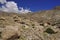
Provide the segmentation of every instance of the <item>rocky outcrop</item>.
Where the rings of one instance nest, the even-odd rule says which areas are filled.
[[[60,28],[60,20],[59,22],[60,18],[60,11],[52,10],[49,10],[45,11],[37,12],[34,14],[30,13],[32,14],[15,14],[17,13],[13,14],[13,13],[10,14],[2,12],[0,15],[0,40],[60,40],[59,36],[60,38],[60,30],[59,32]]]
[[[53,9],[56,10],[60,10],[60,6],[57,6]]]

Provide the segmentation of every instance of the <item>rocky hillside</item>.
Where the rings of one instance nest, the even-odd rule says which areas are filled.
[[[60,12],[59,8],[55,8],[52,10],[45,10],[38,12],[33,13],[21,14],[12,13],[0,12],[0,40],[60,40]]]

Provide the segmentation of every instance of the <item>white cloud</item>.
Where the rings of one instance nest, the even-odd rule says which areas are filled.
[[[23,7],[20,7],[21,10],[18,12],[23,13],[27,13],[32,12],[28,9],[23,9]]]
[[[12,1],[8,2],[7,2],[4,7],[4,4],[1,9],[3,10],[1,11],[10,12],[16,12],[17,13],[19,11],[16,3]]]
[[[32,12],[28,9],[23,9],[23,7],[20,7],[20,11],[17,5],[18,4],[13,1],[10,1],[8,2],[5,0],[6,2],[6,4],[1,6],[3,7],[0,8],[0,10],[1,10],[5,12],[9,12],[20,13],[25,13]]]
[[[1,5],[2,4],[6,3],[6,0],[0,0]]]

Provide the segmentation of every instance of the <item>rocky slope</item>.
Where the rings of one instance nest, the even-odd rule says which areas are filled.
[[[27,14],[6,13],[6,12],[0,12],[0,40],[60,40],[60,31],[59,31],[60,30],[60,10],[58,10],[59,8],[58,9],[56,8],[54,10],[45,10],[40,12],[35,12],[35,13],[27,13]],[[57,10],[56,9],[57,9]]]

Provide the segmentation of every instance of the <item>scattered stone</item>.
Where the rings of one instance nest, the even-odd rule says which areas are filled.
[[[58,10],[49,10],[45,11],[46,10],[39,12],[38,12],[31,14],[33,13],[29,14],[23,14],[9,13],[9,14],[2,12],[0,14],[0,35],[1,39],[0,40],[60,40],[60,30],[59,32],[60,28],[60,10],[56,11]],[[58,8],[60,7],[56,8],[56,9],[60,9]],[[57,15],[57,16],[56,17],[56,15]],[[58,28],[59,28],[59,29],[58,30]]]

